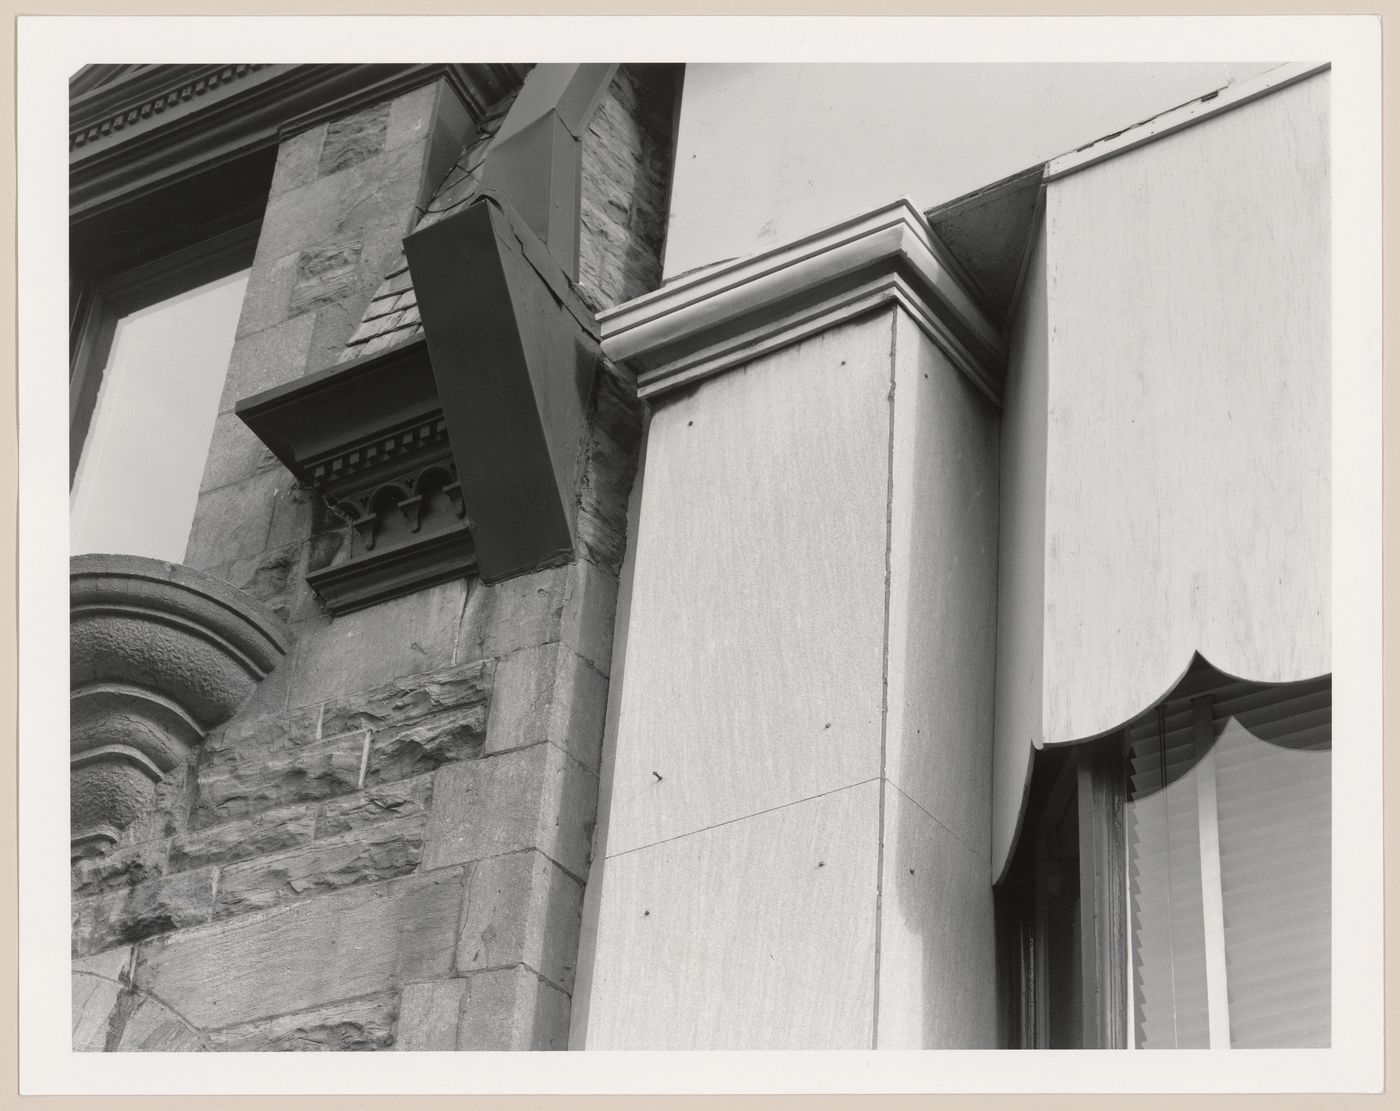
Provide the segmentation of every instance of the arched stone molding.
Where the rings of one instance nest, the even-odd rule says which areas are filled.
[[[105,852],[127,827],[150,810],[159,780],[179,765],[212,729],[235,714],[290,647],[290,634],[275,616],[255,600],[208,574],[161,561],[125,555],[85,555],[72,558],[70,570],[70,661],[71,826],[74,856]]]

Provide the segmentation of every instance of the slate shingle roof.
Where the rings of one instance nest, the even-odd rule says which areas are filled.
[[[380,286],[368,304],[358,327],[347,341],[336,362],[343,362],[370,355],[413,339],[423,332],[412,281],[404,254],[400,251]],[[449,171],[415,224],[415,229],[428,226],[473,200],[481,192],[480,172],[491,144],[515,97],[514,91],[500,99],[478,123],[477,134]]]

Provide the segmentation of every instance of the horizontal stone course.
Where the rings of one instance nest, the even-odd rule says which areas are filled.
[[[223,865],[265,854],[281,852],[310,842],[314,834],[316,817],[315,808],[307,804],[266,810],[252,816],[182,833],[171,840],[169,854],[172,871],[183,871],[202,866]]]
[[[426,823],[432,794],[433,774],[424,775],[374,786],[347,796],[325,801],[318,806],[316,818],[316,834],[318,838],[331,838],[364,830],[381,822],[412,818],[415,822]]]
[[[412,873],[421,859],[425,821],[423,814],[411,815],[383,820],[350,831],[338,837],[318,840],[280,854],[262,856],[222,868],[213,913],[216,919],[276,906],[294,900]]]
[[[294,707],[316,705],[347,697],[350,693],[378,687],[394,676],[413,676],[445,668],[465,658],[455,652],[468,586],[464,579],[451,581],[344,615],[300,622],[295,629],[298,641],[289,690],[289,704]]]
[[[390,992],[359,999],[329,1003],[292,1014],[245,1023],[204,1033],[205,1048],[217,1051],[249,1052],[272,1051],[362,1051],[392,1048],[395,1043],[394,1025],[398,1008],[398,994]]]
[[[451,969],[463,892],[463,869],[451,868],[335,892],[270,910],[239,916],[147,942],[140,950],[135,975],[136,986],[159,996],[200,1028],[220,1028],[305,1009],[308,1000],[349,999],[394,990],[407,983],[445,977]]]
[[[497,671],[484,753],[491,755],[547,741],[559,746],[592,771],[597,771],[607,700],[608,680],[563,644],[553,643],[515,653],[500,662]]]
[[[531,851],[478,861],[470,866],[456,959],[457,972],[464,973],[524,963],[562,990],[573,990],[582,885],[541,854]]]
[[[535,848],[579,880],[586,874],[590,841],[596,808],[598,778],[556,746],[544,742],[525,749],[446,766],[436,773],[423,869],[432,869]]]
[[[309,802],[354,791],[360,786],[368,734],[360,732],[308,744],[274,754],[225,751],[200,769],[199,798],[190,820],[193,829],[291,804]]]
[[[209,921],[212,915],[216,869],[201,868],[192,871],[153,877],[135,886],[74,901],[73,955],[87,955]]]
[[[480,661],[470,664],[441,668],[420,674],[405,676],[358,693],[326,703],[321,718],[321,731],[325,735],[411,723],[442,711],[466,708],[484,708],[490,695],[493,669],[488,662]]]
[[[343,699],[234,723],[211,738],[202,751],[199,766],[199,793],[190,822],[196,830],[277,807],[346,795],[362,787],[385,784],[430,772],[446,763],[478,757],[484,745],[494,664],[488,660],[465,666],[445,668],[405,677]]]
[[[522,965],[511,968],[476,973],[463,978],[466,985],[461,1002],[456,1048],[476,1050],[566,1050],[571,1006],[570,996],[542,980],[531,970]]]
[[[104,855],[79,859],[73,862],[71,891],[75,898],[84,898],[130,887],[163,876],[169,867],[170,839],[162,838],[116,848]]]

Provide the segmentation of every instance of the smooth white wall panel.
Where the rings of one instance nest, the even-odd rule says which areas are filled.
[[[879,967],[880,971],[878,1049],[996,1048],[998,1044],[996,946],[992,890],[985,854],[968,846],[896,787],[888,786],[886,796]]]
[[[656,407],[649,428],[609,822],[609,856],[877,777],[882,719],[892,311],[886,311],[813,338],[716,378]]]
[[[873,1040],[879,784],[871,781],[608,859],[586,1041],[588,1049],[869,1049]]]
[[[1015,842],[1033,755],[1041,733],[1045,568],[1047,381],[1050,337],[1047,298],[1047,245],[1043,223],[1038,229],[1010,342],[1010,356],[1003,401],[1000,467],[1000,502],[994,746],[992,774],[993,810],[991,827],[993,876],[1000,878]]]
[[[995,410],[906,313],[899,314],[895,348],[896,380],[891,529],[891,585],[886,776],[974,853],[989,858],[993,705],[995,673],[999,419]]]
[[[1271,63],[1115,64],[853,64],[691,64],[686,67],[664,267],[668,279],[695,268],[783,243],[903,194],[924,210],[1132,125],[1186,101],[1270,68]]]
[[[1044,612],[1043,743],[1066,742],[1099,734],[1142,712],[1171,688],[1197,650],[1225,672],[1260,681],[1289,681],[1330,671],[1330,287],[1327,77],[1324,73],[1051,184],[1047,195],[1050,323]]]

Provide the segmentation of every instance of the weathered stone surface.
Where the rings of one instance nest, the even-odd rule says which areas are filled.
[[[314,249],[353,237],[359,230],[374,227],[396,227],[401,237],[410,228],[424,153],[416,143],[371,157],[272,198],[267,204],[253,267],[301,250]]]
[[[358,267],[363,246],[357,238],[343,242],[303,250],[298,257],[296,279],[291,294],[289,312],[295,314],[327,304],[337,303],[346,292],[358,284]]]
[[[108,1021],[108,1048],[124,1051],[153,1052],[175,1052],[201,1050],[208,1048],[200,1031],[162,1001],[138,990],[129,990],[121,994]]]
[[[130,986],[123,975],[113,979],[78,971],[75,966],[73,977],[73,1024],[72,1047],[77,1052],[126,1051],[183,1051],[207,1048],[198,1030],[163,1003]]]
[[[146,944],[141,950],[135,975],[136,985],[164,999],[200,1028],[226,1027],[267,1016],[288,1014],[304,1009],[308,1000],[350,999],[397,989],[406,983],[447,977],[454,951],[463,889],[462,869],[447,869],[359,887],[192,929]]]
[[[453,666],[401,677],[358,693],[326,703],[321,720],[321,728],[324,735],[367,729],[377,731],[392,725],[403,725],[449,710],[484,708],[490,696],[494,667],[488,662],[478,661],[467,665]]]
[[[620,69],[583,137],[581,166],[579,287],[594,309],[615,305],[659,287],[661,275],[660,255],[664,240],[671,145],[671,104],[674,93],[663,73],[645,81],[633,66]]]
[[[450,665],[466,592],[466,580],[457,580],[324,621],[307,621],[298,629],[299,643],[289,696],[292,707],[322,702],[349,692],[381,685],[388,676],[418,674]]]
[[[192,765],[187,762],[171,770],[156,786],[150,811],[136,820],[126,831],[122,842],[132,845],[147,843],[168,837],[184,826],[194,803],[196,790],[195,778]],[[275,681],[280,669],[275,669],[272,675],[259,688]]]
[[[392,992],[359,999],[332,1003],[296,1013],[234,1026],[205,1033],[205,1042],[210,1050],[242,1052],[275,1051],[361,1051],[386,1049],[395,1046],[394,1024],[398,999]]]
[[[302,545],[292,544],[215,567],[212,572],[261,602],[285,621],[291,617],[293,604],[300,588]]]
[[[208,922],[212,913],[215,872],[211,867],[193,871],[156,877],[133,887],[75,901],[74,907],[78,920],[73,939],[74,952],[77,956],[96,953],[120,944],[128,944],[188,926]]]
[[[485,752],[492,755],[548,740],[569,752],[590,770],[597,769],[607,703],[608,680],[567,647],[557,643],[518,652],[501,661],[497,668]]]
[[[317,811],[316,830],[318,837],[327,839],[353,833],[382,822],[410,819],[426,825],[434,775],[425,774],[417,777],[374,786],[350,795],[321,803]]]
[[[527,849],[537,849],[578,878],[586,874],[598,789],[597,778],[554,745],[540,744],[527,749],[450,765],[436,772],[427,846],[423,866],[426,870]]]
[[[594,564],[586,559],[580,559],[572,565],[562,624],[562,640],[604,677],[610,675],[618,585],[617,575]]]
[[[463,617],[458,653],[458,659],[475,659],[504,656],[521,649],[550,642],[562,636],[562,618],[571,566],[566,565],[517,576],[492,585],[473,580]]]
[[[402,990],[395,1049],[411,1051],[451,1051],[457,1049],[457,1032],[463,998],[467,985],[463,979],[450,979],[424,983],[409,984]]]
[[[268,539],[269,547],[303,543],[318,534],[333,530],[344,532],[344,523],[334,515],[319,494],[298,482],[291,482],[280,490],[275,503]]]
[[[199,496],[190,537],[183,562],[188,566],[199,569],[208,568],[236,559],[254,555],[266,550],[274,501],[279,488],[292,481],[291,476],[280,470],[259,472],[240,481],[202,492]]]
[[[458,648],[458,659],[501,657],[523,649],[560,640],[589,661],[603,675],[609,674],[617,584],[616,575],[582,558],[571,564],[523,575],[492,585],[473,582],[467,602]]]
[[[285,139],[280,143],[270,193],[274,197],[308,183],[316,177],[319,167],[322,146],[329,126],[324,123]]]
[[[325,176],[362,162],[383,149],[388,127],[390,103],[385,101],[349,116],[329,122],[321,149],[318,170],[319,175]]]
[[[216,919],[277,906],[292,901],[361,884],[373,883],[410,873],[417,867],[422,854],[425,820],[422,814],[372,823],[338,838],[317,841],[277,855],[259,857],[222,868],[213,915]]]
[[[304,315],[272,324],[260,330],[240,335],[235,342],[220,402],[220,412],[232,411],[238,401],[257,392],[287,383],[305,373],[314,322],[312,314]],[[259,274],[262,264],[254,263],[253,280]]]
[[[256,815],[182,833],[171,839],[169,852],[172,870],[183,871],[208,865],[223,865],[261,855],[279,852],[309,843],[313,835],[315,823],[315,807],[303,805],[265,811]]]
[[[521,966],[515,968],[473,973],[463,977],[465,987],[460,1009],[457,1048],[464,1050],[566,1050],[571,1006],[570,997]]]
[[[125,978],[132,955],[132,947],[123,947],[73,961],[71,982],[72,998],[72,1047],[78,1051],[101,1051],[107,1047],[109,1021],[126,986]]]
[[[213,489],[280,465],[272,454],[234,413],[223,413],[216,418],[201,484],[201,490]]]
[[[390,728],[374,735],[365,782],[371,785],[424,774],[450,762],[478,757],[482,753],[486,731],[486,706],[479,705],[433,715],[409,725]]]
[[[201,771],[251,760],[256,761],[321,740],[319,727],[321,709],[318,705],[261,715],[241,713],[221,728],[210,732],[201,749]]]
[[[241,311],[236,335],[240,337],[266,329],[287,319],[292,289],[297,277],[298,252],[290,252],[279,257],[267,259],[253,269],[250,275]]]
[[[306,745],[275,755],[227,752],[200,770],[200,795],[190,823],[199,828],[277,807],[318,800],[358,789],[365,760],[366,733],[356,733]]]
[[[628,501],[635,475],[640,429],[640,408],[635,396],[635,385],[606,364],[598,379],[585,449],[586,459],[579,494],[578,538],[581,550],[588,559],[615,575],[619,573],[626,546]]]
[[[482,860],[470,865],[456,964],[459,973],[524,963],[563,991],[572,991],[578,945],[582,885],[536,851]]]
[[[72,873],[72,895],[82,898],[131,887],[149,880],[158,878],[166,872],[169,855],[169,841],[163,838],[126,846],[120,846],[101,856],[84,858],[73,862]]]
[[[385,145],[386,149],[427,140],[433,120],[439,87],[434,83],[422,86],[395,98],[389,105],[389,113]],[[429,182],[429,188],[437,186],[438,182]]]

